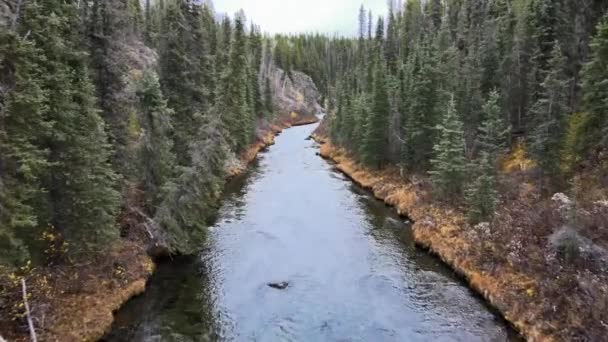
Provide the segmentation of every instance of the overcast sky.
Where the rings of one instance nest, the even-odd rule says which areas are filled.
[[[223,12],[232,15],[240,9],[244,10],[250,23],[252,21],[260,26],[263,32],[272,33],[298,33],[305,32],[338,33],[344,35],[354,35],[357,31],[358,10],[362,2],[367,9],[371,9],[375,17],[379,14],[385,15],[387,11],[386,0],[261,0],[214,0],[214,5],[217,12]]]

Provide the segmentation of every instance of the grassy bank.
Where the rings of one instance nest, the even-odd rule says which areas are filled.
[[[369,190],[379,199],[395,207],[399,214],[409,217],[413,222],[414,237],[418,245],[431,251],[465,278],[469,284],[493,306],[529,341],[544,341],[601,340],[608,336],[606,321],[608,297],[606,272],[601,265],[602,256],[585,254],[583,245],[575,247],[576,255],[565,258],[563,246],[553,245],[554,231],[567,224],[560,213],[560,201],[542,198],[525,182],[508,183],[502,191],[502,203],[493,222],[472,227],[466,221],[464,207],[433,198],[428,182],[422,177],[408,176],[393,166],[380,170],[372,170],[355,161],[347,152],[320,136],[314,138],[321,144],[320,153],[322,157],[332,160],[337,168],[361,186]],[[599,201],[584,209],[589,213],[580,222],[578,232],[587,236],[596,226],[598,218],[607,218],[608,210]],[[607,240],[598,237],[595,242],[600,246]]]

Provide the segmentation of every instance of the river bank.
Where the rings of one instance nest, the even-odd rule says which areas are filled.
[[[511,197],[506,199],[497,215],[497,223],[471,227],[467,224],[463,209],[433,199],[427,181],[414,177],[405,178],[396,167],[377,171],[368,169],[352,159],[346,151],[335,146],[326,138],[315,134],[314,139],[320,144],[320,155],[334,162],[336,168],[361,186],[371,191],[375,197],[396,208],[400,215],[406,216],[413,221],[413,232],[416,243],[435,254],[465,278],[471,287],[485,298],[490,304],[528,340],[535,341],[597,340],[606,335],[605,312],[607,294],[605,272],[589,265],[590,258],[584,257],[575,262],[567,263],[559,260],[559,249],[553,256],[547,241],[547,229],[563,223],[559,213],[559,204],[542,201],[524,184],[515,185]],[[580,268],[581,262],[587,266]],[[604,210],[598,207],[596,211]]]
[[[102,257],[85,264],[60,264],[44,268],[22,269],[28,288],[28,301],[33,310],[37,335],[39,340],[68,342],[87,341],[97,341],[107,333],[114,320],[114,313],[132,298],[141,294],[146,290],[146,284],[156,268],[155,263],[148,250],[149,239],[141,223],[147,219],[140,213],[131,210],[122,214],[119,220],[127,234]],[[260,124],[255,141],[251,146],[238,156],[237,167],[227,168],[227,180],[242,173],[261,151],[273,144],[275,136],[290,127],[315,123],[320,120],[315,116],[283,115],[270,122]],[[4,318],[0,320],[0,335],[12,341],[29,341],[28,327],[23,325],[22,300],[19,296],[20,277],[0,270],[0,281],[15,289],[13,296],[8,293],[6,302],[0,302]],[[133,198],[137,197],[137,191],[133,190]]]
[[[144,294],[131,301],[117,313],[111,332],[103,338],[108,342],[160,341],[336,341],[340,340],[357,341],[520,341],[507,326],[438,259],[415,247],[409,222],[398,216],[395,211],[353,183],[316,154],[317,144],[307,139],[316,127],[312,125],[285,130],[245,173],[226,184],[221,206],[197,257],[159,265]],[[268,284],[287,283],[287,288],[277,289]]]

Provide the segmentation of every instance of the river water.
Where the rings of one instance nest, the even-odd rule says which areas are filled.
[[[452,341],[517,341],[512,331],[477,297],[440,262],[414,246],[409,225],[392,210],[353,184],[317,155],[315,142],[305,139],[315,130],[313,125],[293,128],[285,131],[245,174],[229,183],[223,205],[198,258],[180,259],[161,265],[151,280],[145,294],[131,301],[117,313],[115,325],[105,341]],[[290,282],[286,290],[270,288],[268,282]]]

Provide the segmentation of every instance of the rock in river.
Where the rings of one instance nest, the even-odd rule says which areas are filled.
[[[289,282],[271,282],[273,283],[268,283],[267,285],[272,288],[280,290],[284,290],[285,289],[289,286]]]

